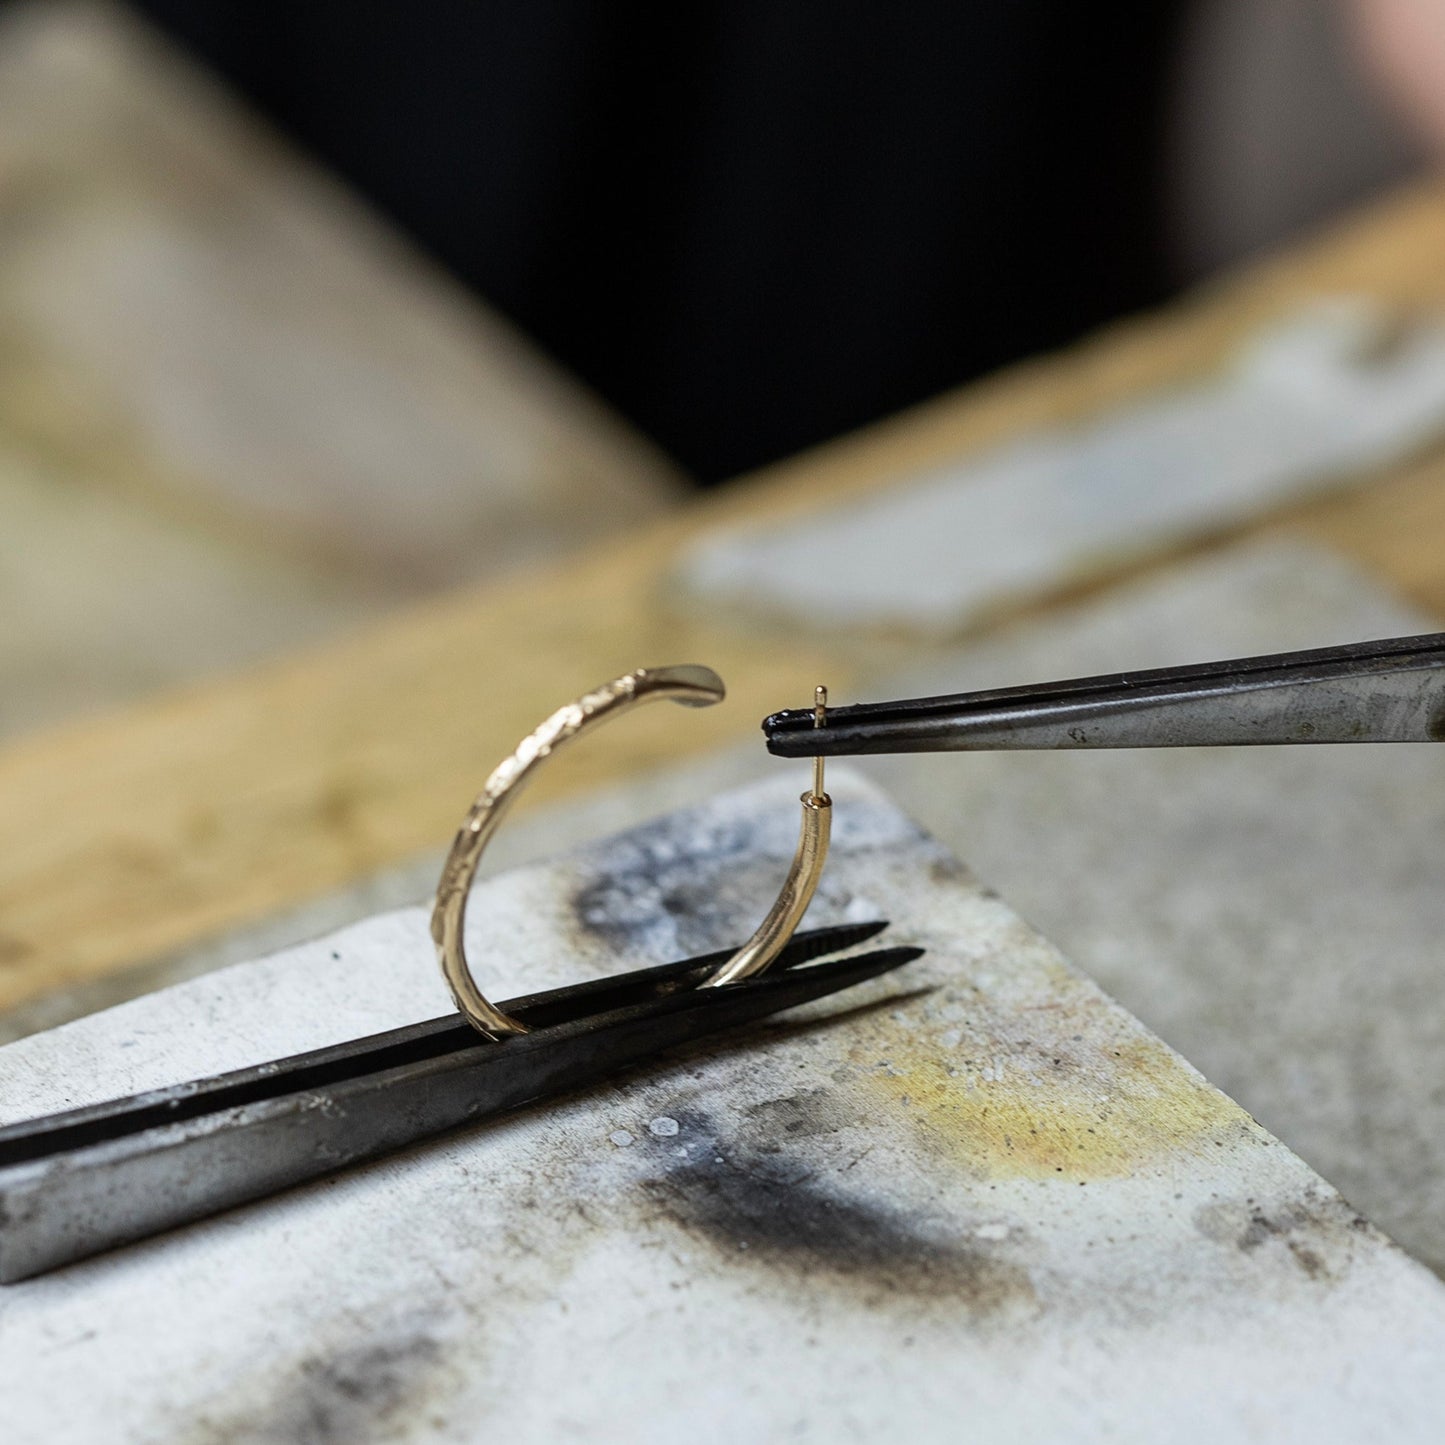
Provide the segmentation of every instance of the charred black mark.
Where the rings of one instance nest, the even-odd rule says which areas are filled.
[[[1332,1281],[1342,1275],[1352,1260],[1355,1240],[1362,1234],[1377,1235],[1368,1222],[1336,1194],[1312,1188],[1296,1198],[1266,1202],[1253,1199],[1223,1202],[1203,1207],[1195,1215],[1195,1224],[1206,1237],[1249,1254],[1273,1245],[1283,1247],[1293,1264],[1312,1281]]]
[[[611,839],[600,872],[574,891],[570,904],[577,927],[618,949],[703,951],[741,941],[756,920],[750,919],[737,938],[739,903],[763,909],[780,880],[788,855],[761,852],[759,820],[748,817],[707,817],[688,813],[658,820]],[[834,818],[833,849],[838,857],[851,852],[855,862],[872,851],[889,858],[903,849],[925,849],[940,878],[969,878],[968,871],[915,824],[908,824],[906,838],[900,836],[900,822],[890,808],[859,801]],[[835,872],[824,878],[812,918],[821,923],[829,910],[842,910],[854,897]]]
[[[314,1356],[301,1360],[281,1391],[268,1399],[251,1399],[243,1417],[204,1421],[195,1438],[210,1445],[228,1445],[232,1442],[267,1440],[284,1441],[291,1445],[349,1445],[383,1436],[403,1412],[412,1410],[424,1391],[424,1382],[437,1365],[440,1351],[435,1341],[423,1334],[354,1347],[328,1356]]]
[[[756,841],[751,829],[742,822],[715,828],[702,845],[695,835],[696,821],[665,819],[612,840],[606,873],[577,890],[570,902],[577,924],[619,950],[631,947],[668,946],[675,936],[687,947],[711,947],[728,914],[715,883],[717,874],[744,859]]]
[[[965,1241],[937,1221],[909,1216],[885,1202],[848,1189],[842,1169],[825,1173],[790,1155],[786,1147],[788,1123],[795,1124],[793,1137],[834,1127],[817,1092],[756,1107],[735,1136],[722,1135],[705,1113],[678,1114],[679,1134],[652,1142],[659,1170],[640,1185],[654,1208],[682,1228],[716,1247],[731,1264],[757,1263],[772,1271],[789,1270],[813,1284],[845,1285],[874,1299],[906,1297],[911,1306],[928,1299],[988,1315],[1034,1299],[1028,1272],[995,1249]]]
[[[949,855],[933,858],[928,865],[928,874],[930,881],[943,884],[969,881],[972,877],[967,867],[950,853]]]
[[[817,1088],[749,1106],[742,1112],[750,1130],[757,1133],[760,1141],[758,1145],[764,1152],[775,1153],[785,1148],[788,1140],[831,1133],[856,1121],[835,1091]]]

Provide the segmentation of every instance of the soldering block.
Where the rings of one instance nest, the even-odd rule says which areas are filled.
[[[832,857],[808,924],[888,918],[882,941],[922,945],[927,956],[895,974],[734,1035],[676,1052],[601,1087],[550,1102],[0,1292],[0,1387],[7,1445],[33,1440],[294,1439],[735,1441],[785,1438],[953,1440],[1435,1440],[1445,1411],[1445,1286],[1362,1218],[1326,1182],[1100,990],[877,790],[839,769]],[[246,1065],[446,1012],[422,908],[384,914],[312,943],[194,980],[0,1049],[0,1122],[16,1120]],[[468,945],[487,990],[498,997],[728,946],[747,936],[776,887],[793,845],[798,780],[786,775],[478,886]]]

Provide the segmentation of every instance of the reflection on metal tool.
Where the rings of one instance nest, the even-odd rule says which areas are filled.
[[[555,747],[596,723],[653,697],[704,705],[722,699],[722,683],[708,668],[678,667],[632,672],[556,712],[494,771],[456,838],[439,883],[431,931],[460,1013],[210,1078],[0,1128],[0,1282],[14,1282],[375,1157],[523,1104],[575,1089],[665,1050],[821,998],[912,962],[923,950],[901,946],[830,959],[875,937],[888,925],[880,920],[793,933],[817,884],[827,852],[829,803],[817,762],[813,789],[804,795],[800,843],[781,893],[757,932],[743,947],[491,1004],[475,984],[462,947],[466,897],[481,853],[517,790]],[[820,688],[809,716],[822,737],[826,696]]]

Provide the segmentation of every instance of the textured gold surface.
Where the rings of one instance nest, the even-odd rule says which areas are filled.
[[[524,1025],[489,1002],[478,985],[465,955],[464,934],[467,899],[482,855],[511,804],[539,766],[557,749],[584,732],[649,700],[669,700],[692,706],[707,706],[722,701],[726,691],[721,679],[709,669],[694,664],[630,671],[554,711],[494,768],[459,829],[443,866],[431,920],[431,931],[443,973],[459,1010],[476,1029],[493,1036],[528,1032]]]

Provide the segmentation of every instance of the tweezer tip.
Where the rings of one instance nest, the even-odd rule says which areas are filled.
[[[818,997],[900,968],[924,956],[926,949],[912,945],[899,945],[893,947],[845,957],[824,959],[804,967],[791,969],[786,975],[775,972],[739,982],[743,984],[771,983],[781,986],[785,980],[805,981],[819,987]]]
[[[889,921],[884,919],[853,923],[831,925],[795,934],[778,958],[774,969],[795,969],[825,955],[839,952],[870,940],[889,927]]]

